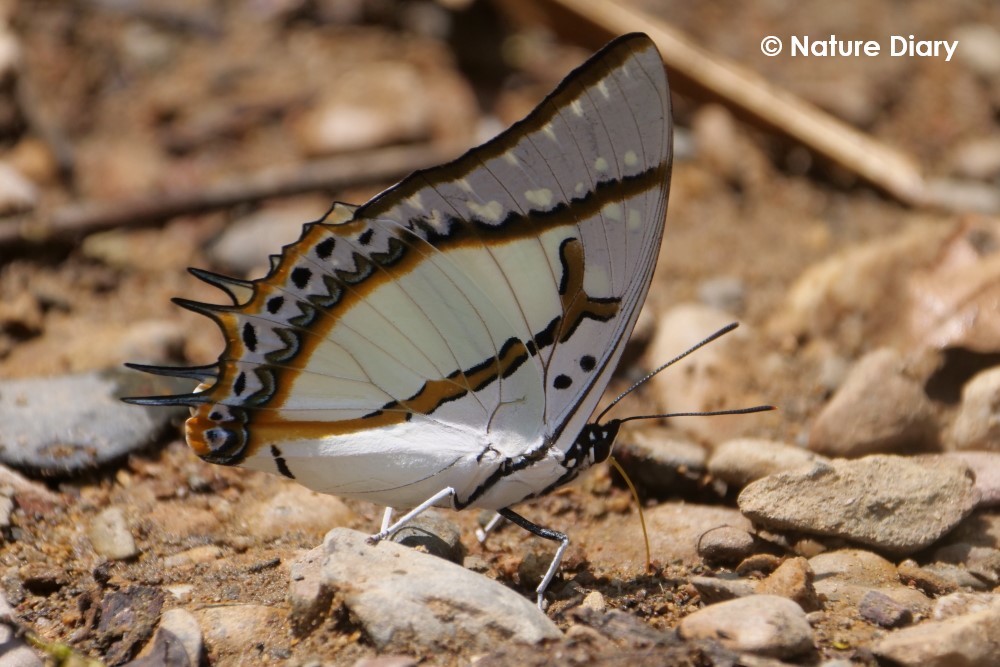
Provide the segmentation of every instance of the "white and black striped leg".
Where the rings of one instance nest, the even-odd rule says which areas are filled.
[[[374,544],[390,536],[408,523],[417,516],[426,510],[434,506],[442,500],[449,497],[453,499],[455,495],[454,489],[450,487],[446,487],[404,515],[396,522],[388,526],[383,525],[382,529],[377,533],[368,538],[369,544]],[[391,518],[391,508],[388,508],[386,514],[383,518],[384,525],[387,517]]]
[[[536,589],[537,599],[537,604],[540,610],[545,611],[544,594],[555,574],[561,562],[564,553],[569,544],[568,536],[561,532],[539,526],[531,522],[508,508],[498,510],[498,515],[502,516],[513,523],[537,536],[550,540],[560,542],[559,546],[547,571],[541,582]]]

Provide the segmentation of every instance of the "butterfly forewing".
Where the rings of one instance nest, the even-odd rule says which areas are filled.
[[[658,52],[646,36],[633,35],[618,39],[568,77],[531,115],[498,137],[446,165],[416,173],[361,207],[335,206],[324,221],[307,226],[301,240],[284,249],[269,275],[238,291],[239,302],[230,308],[185,304],[217,319],[227,339],[217,380],[198,394],[160,400],[192,403],[196,410],[187,427],[189,443],[208,460],[280,472],[324,492],[360,497],[395,506],[413,506],[448,485],[456,489],[454,506],[503,507],[540,492],[568,476],[563,454],[587,420],[616,365],[649,286],[663,230],[671,158],[668,91]]]

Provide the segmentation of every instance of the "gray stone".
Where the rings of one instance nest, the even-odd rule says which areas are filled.
[[[290,581],[288,601],[291,608],[290,618],[293,631],[300,636],[306,635],[321,623],[331,606],[334,592],[323,577],[323,563],[326,557],[326,552],[322,545],[301,555],[290,563]]]
[[[95,551],[99,555],[108,560],[125,560],[138,555],[139,551],[127,524],[123,511],[117,507],[111,507],[104,510],[92,520],[88,532],[88,536]]]
[[[197,620],[191,612],[181,608],[174,608],[163,613],[157,630],[151,642],[144,648],[135,664],[152,667],[153,664],[182,665],[196,667],[202,663],[203,643],[202,633]],[[149,662],[142,662],[144,657]]]
[[[465,551],[460,539],[461,532],[458,526],[440,511],[434,510],[427,510],[408,523],[391,537],[392,541],[413,548],[417,548],[460,565],[464,562]]]
[[[701,302],[713,308],[730,313],[738,314],[742,313],[745,307],[745,285],[742,279],[736,276],[719,276],[703,281],[698,287],[698,297]]]
[[[529,643],[562,637],[560,631],[529,599],[502,585],[449,562],[388,541],[370,545],[365,534],[339,527],[328,534],[322,546],[327,556],[322,572],[323,580],[332,588],[358,621],[374,644],[381,650],[416,644],[430,648],[461,645],[470,650],[489,650],[499,642],[514,641]]]
[[[902,667],[944,667],[1000,664],[1000,642],[995,641],[1000,634],[1000,605],[994,605],[985,610],[938,621],[929,621],[894,632],[875,644],[872,650],[880,659]]]
[[[304,224],[319,217],[322,212],[321,205],[285,204],[266,207],[233,221],[225,230],[208,248],[208,253],[213,262],[237,274],[249,276],[261,273],[267,269],[266,258],[278,248],[295,241],[301,236]]]
[[[715,639],[728,649],[779,658],[796,656],[811,650],[813,646],[813,635],[805,613],[795,602],[782,597],[770,595],[754,595],[708,606],[685,617],[678,626],[679,634],[686,639]]]
[[[669,412],[719,409],[720,401],[731,395],[734,375],[734,348],[741,339],[752,335],[747,327],[740,328],[679,361],[667,371],[659,374],[650,381],[649,385],[655,392],[661,406]],[[661,317],[654,337],[646,353],[647,364],[655,367],[682,353],[711,334],[736,320],[731,314],[699,304],[684,303],[675,306]],[[752,418],[699,419],[673,419],[670,425],[693,434],[707,443],[718,443],[743,435],[760,424],[760,416]],[[748,403],[764,402],[748,399]]]
[[[963,464],[940,462],[934,465],[894,456],[874,455],[854,461],[839,460],[818,464],[811,471],[781,473],[761,479],[747,486],[738,498],[740,510],[754,522],[773,530],[788,530],[838,537],[873,546],[894,554],[909,554],[929,546],[951,530],[973,510],[978,500],[969,471]]]
[[[964,385],[962,392],[962,400],[954,423],[949,435],[950,445],[958,449],[978,449],[1000,451],[1000,367],[994,367],[978,373]]]
[[[896,568],[891,562],[869,551],[854,549],[844,549],[815,556],[808,560],[814,575],[814,587],[818,595],[830,603],[841,603],[856,607],[870,590],[878,590],[910,609],[915,614],[927,614],[931,607],[930,600],[922,593],[904,585]]]
[[[287,631],[284,627],[286,613],[283,609],[264,605],[246,604],[229,604],[217,606],[209,606],[197,609],[193,613],[203,634],[204,643],[210,654],[212,664],[260,664],[261,648],[287,646],[289,639]]]
[[[857,457],[879,452],[909,451],[932,448],[938,444],[938,429],[932,405],[919,383],[905,374],[902,359],[894,350],[883,348],[866,355],[857,361],[846,377],[844,383],[816,418],[809,435],[809,449],[833,457]]]
[[[740,438],[725,442],[715,449],[708,462],[708,470],[713,476],[740,487],[748,483],[774,473],[811,468],[816,461],[828,460],[814,452],[780,442],[756,438]]]
[[[859,604],[858,611],[862,618],[881,627],[891,628],[909,624],[913,619],[912,611],[904,605],[882,592],[875,590],[871,590],[866,593]]]
[[[752,553],[755,544],[753,536],[744,529],[731,526],[719,526],[702,535],[698,543],[698,553],[707,562],[711,564],[737,564]]]
[[[348,525],[355,516],[342,500],[334,496],[318,493],[296,483],[283,483],[274,495],[240,505],[240,512],[249,534],[264,540],[279,540],[294,531],[306,534],[322,535],[334,527]]]
[[[152,442],[174,416],[184,413],[183,409],[147,408],[121,403],[120,397],[181,393],[193,389],[192,383],[130,371],[111,370],[107,371],[45,378],[5,380],[0,390],[0,459],[8,465],[63,474],[96,467]]]
[[[703,602],[710,605],[719,602],[752,595],[756,593],[755,583],[749,579],[745,579],[733,574],[720,573],[717,577],[697,576],[691,577],[690,582],[698,591]]]

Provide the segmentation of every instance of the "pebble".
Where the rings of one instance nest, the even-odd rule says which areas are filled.
[[[288,646],[289,639],[285,625],[287,612],[280,608],[253,604],[225,604],[227,605],[202,607],[193,612],[203,635],[204,643],[213,658],[213,662],[219,664],[261,664],[261,654]]]
[[[38,188],[12,165],[4,161],[0,161],[0,217],[29,211],[34,208],[38,200]]]
[[[731,394],[730,369],[733,363],[727,353],[739,338],[748,335],[748,328],[743,327],[700,349],[654,377],[650,384],[664,409],[669,412],[686,411],[701,411],[718,409],[722,400]],[[735,320],[734,315],[700,304],[687,303],[675,306],[661,317],[654,337],[646,353],[647,363],[654,368],[675,357]],[[678,418],[671,420],[671,425],[684,430],[709,443],[716,443],[742,435],[754,426],[754,419],[726,419]]]
[[[876,590],[871,590],[866,593],[858,605],[858,612],[862,618],[874,624],[887,628],[893,628],[910,624],[913,620],[913,615],[910,609],[886,594]]]
[[[949,435],[949,443],[953,448],[966,450],[973,449],[989,450],[1000,452],[1000,365],[978,373],[965,384],[962,391],[962,398],[955,421]]]
[[[938,443],[938,429],[932,404],[919,383],[905,375],[900,354],[888,348],[881,348],[865,355],[854,364],[840,388],[816,417],[809,434],[809,449],[833,457],[857,457],[879,452],[911,451],[932,448]]]
[[[914,617],[927,615],[931,608],[931,602],[923,593],[907,586],[902,582],[895,566],[885,559],[869,551],[854,549],[844,549],[821,554],[808,560],[814,576],[814,587],[818,596],[823,599],[826,607],[845,605],[849,607],[857,607],[868,593],[875,590],[888,596],[909,610]]]
[[[163,567],[172,569],[201,563],[210,562],[219,559],[222,555],[222,551],[217,545],[201,545],[169,556],[163,560]]]
[[[298,636],[306,635],[321,623],[326,617],[331,606],[333,595],[332,589],[326,582],[322,574],[323,564],[326,558],[325,548],[321,545],[293,559],[289,566],[290,582],[287,599],[291,608],[290,619],[293,631]]]
[[[665,502],[644,511],[653,560],[664,563],[682,563],[692,566],[702,565],[703,561],[698,551],[698,543],[702,536],[722,526],[728,526],[747,531],[752,529],[751,523],[737,509],[678,502]],[[631,564],[637,573],[642,570],[646,555],[641,529],[637,517],[624,524],[619,516],[610,516],[603,520],[586,522],[575,527],[570,535],[572,543],[586,544],[586,559],[596,568],[612,568],[619,572],[624,564]],[[618,540],[607,540],[609,534],[618,535]]]
[[[942,456],[959,460],[968,466],[975,476],[975,482],[974,486],[980,497],[978,508],[992,508],[1000,506],[1000,452],[962,451],[960,452],[947,452]]]
[[[748,485],[738,497],[739,509],[754,522],[773,530],[788,530],[844,538],[896,554],[909,554],[929,546],[950,531],[972,512],[978,500],[969,471],[963,464],[939,462],[932,466],[917,460],[885,455],[874,455],[853,461],[839,460],[818,464],[808,472],[794,471],[769,476]]]
[[[281,247],[297,240],[303,234],[303,225],[322,216],[326,209],[321,203],[303,203],[269,206],[235,220],[227,226],[224,232],[208,247],[207,251],[212,263],[226,268],[228,272],[245,276],[263,275],[268,268],[267,257]]]
[[[107,560],[124,560],[132,558],[138,555],[139,551],[121,508],[111,507],[104,510],[92,520],[89,527],[88,536],[96,553]]]
[[[977,545],[966,542],[954,542],[934,550],[934,561],[962,566],[968,573],[991,586],[1000,585],[1000,549],[990,546]]]
[[[409,143],[428,139],[433,132],[435,105],[425,78],[411,62],[386,62],[379,63],[358,63],[352,71],[344,75],[335,87],[336,93],[318,101],[314,108],[303,114],[294,125],[295,135],[302,150],[312,156],[336,154],[398,143]],[[407,100],[401,105],[398,100]]]
[[[120,397],[175,393],[191,389],[188,381],[180,390],[175,379],[113,369],[108,371],[40,378],[5,380],[0,400],[0,461],[11,466],[62,474],[99,467],[155,440],[175,415],[183,414],[184,410],[132,406],[121,402]],[[53,405],[61,406],[53,411]]]
[[[784,303],[769,323],[770,334],[782,339],[819,340],[837,340],[837,349],[861,349],[871,339],[866,324],[884,326],[893,324],[885,321],[885,295],[894,293],[902,274],[910,272],[913,267],[929,264],[939,257],[940,250],[956,232],[957,225],[946,225],[935,222],[910,224],[905,231],[841,251],[805,270],[788,291]],[[881,336],[888,335],[884,329],[878,330]],[[908,326],[907,322],[899,322],[900,327]]]
[[[334,527],[347,525],[355,519],[355,514],[338,497],[318,493],[294,483],[282,482],[274,495],[263,495],[261,499],[240,505],[239,515],[246,526],[246,534],[265,541],[278,540],[294,532],[319,536]]]
[[[954,592],[960,586],[952,578],[943,576],[938,572],[919,566],[914,560],[906,559],[898,565],[898,575],[901,581],[918,589],[930,596],[938,596]]]
[[[709,565],[732,565],[738,563],[748,557],[753,551],[755,544],[753,536],[745,529],[729,526],[720,526],[707,532],[698,540],[698,553]]]
[[[442,512],[437,510],[428,510],[416,517],[401,529],[391,536],[392,541],[413,548],[417,548],[427,553],[450,561],[457,564],[462,565],[464,560],[465,550],[461,542],[461,532],[459,527]]]
[[[995,641],[1000,635],[1000,605],[995,604],[985,610],[954,617],[939,621],[928,621],[891,633],[874,645],[873,652],[880,660],[902,667],[952,667],[956,665],[1000,665],[1000,642]]]
[[[935,600],[931,618],[938,621],[949,618],[961,616],[986,610],[1000,603],[1000,595],[993,593],[977,593],[961,591],[942,596]]]
[[[681,493],[684,485],[694,489],[706,467],[706,452],[701,446],[689,440],[677,437],[675,430],[650,428],[630,433],[615,445],[615,456],[630,478],[645,495],[658,497]]]
[[[756,593],[763,594],[777,595],[795,601],[804,611],[809,612],[819,610],[822,606],[813,584],[814,574],[807,560],[802,557],[794,557],[786,560],[776,569],[756,586]]]
[[[995,26],[985,23],[972,23],[960,26],[953,30],[950,38],[959,40],[961,47],[956,55],[957,60],[978,74],[985,77],[992,77],[1000,74],[1000,31]]]
[[[786,658],[802,654],[813,649],[813,634],[805,613],[795,602],[782,597],[771,595],[753,595],[708,606],[693,613],[682,619],[678,627],[680,636],[686,639],[716,639],[727,649],[778,658]]]
[[[584,598],[581,604],[585,608],[590,609],[598,613],[603,613],[607,608],[606,600],[602,594],[598,591],[590,591]]]
[[[106,662],[113,665],[120,664],[135,655],[138,647],[145,644],[150,637],[161,614],[165,596],[161,589],[148,586],[133,585],[121,590],[113,590],[104,595],[100,603],[99,619],[95,631],[98,644],[106,647],[103,657]]]
[[[699,284],[697,292],[699,301],[710,307],[729,313],[739,315],[745,310],[746,289],[743,280],[736,276],[719,276],[705,281]]]
[[[0,529],[7,528],[11,526],[11,517],[14,507],[14,502],[12,498],[6,495],[0,495]]]
[[[42,667],[45,663],[26,643],[16,628],[8,623],[9,619],[16,618],[15,610],[8,601],[2,589],[0,589],[0,667]]]
[[[720,573],[715,576],[692,576],[690,582],[697,590],[703,602],[710,605],[727,600],[754,595],[756,591],[756,587],[753,581],[728,573]]]
[[[951,170],[955,175],[985,181],[989,181],[1000,175],[1000,134],[991,136],[980,136],[968,141],[958,144],[950,153],[946,161],[952,166]]]
[[[201,664],[204,650],[202,633],[197,620],[191,612],[181,608],[174,608],[163,613],[158,627],[152,641],[147,644],[140,653],[139,658],[135,663],[129,663],[128,667],[141,665],[151,667],[162,665],[169,667],[197,667]],[[141,662],[144,657],[148,662]]]
[[[532,644],[542,640],[560,638],[561,634],[555,624],[536,607],[534,601],[498,583],[442,559],[387,541],[369,545],[365,534],[339,527],[328,534],[322,545],[327,557],[322,569],[322,580],[333,588],[379,650],[391,650],[395,647],[418,645],[430,648],[462,642],[469,650],[488,650],[503,642],[516,641]]]
[[[708,461],[707,467],[710,474],[717,478],[741,488],[751,482],[774,473],[811,468],[816,461],[826,461],[825,457],[802,448],[775,441],[756,438],[738,438],[723,443],[715,449]]]

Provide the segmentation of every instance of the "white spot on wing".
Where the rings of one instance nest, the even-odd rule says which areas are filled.
[[[629,167],[634,167],[638,163],[638,159],[636,153],[632,150],[628,150],[624,155],[624,164]]]
[[[423,210],[422,197],[421,192],[417,192],[412,195],[404,200],[407,205],[412,209],[421,211]]]
[[[636,230],[643,224],[643,217],[640,211],[637,209],[629,207],[628,210],[627,226],[629,230]]]
[[[599,172],[607,172],[609,167],[608,163],[606,159],[602,157],[597,157],[594,162],[594,169]]]
[[[605,204],[601,211],[603,217],[615,222],[621,222],[623,218],[622,213],[622,205],[616,201],[611,203]]]
[[[610,94],[606,84],[604,80],[598,81],[597,87],[600,92],[605,99],[610,99]]]
[[[508,151],[503,154],[503,159],[513,166],[518,166],[519,161],[516,155],[513,151]]]
[[[473,191],[471,186],[465,178],[462,178],[455,181],[456,185],[462,190],[470,193]]]
[[[495,200],[492,200],[485,205],[472,201],[466,202],[469,209],[475,214],[482,218],[491,222],[498,222],[503,214],[504,208],[501,203]]]
[[[533,190],[529,190],[525,192],[525,198],[532,204],[543,209],[549,209],[553,199],[553,194],[551,190],[547,188],[540,188]]]
[[[575,193],[578,194],[582,194],[586,191],[586,187],[583,182],[577,182],[574,188]]]
[[[578,117],[583,117],[583,110],[582,105],[579,99],[575,99],[570,103],[570,107],[573,113]]]
[[[551,140],[557,142],[558,140],[551,123],[546,123],[542,129],[543,133]]]

